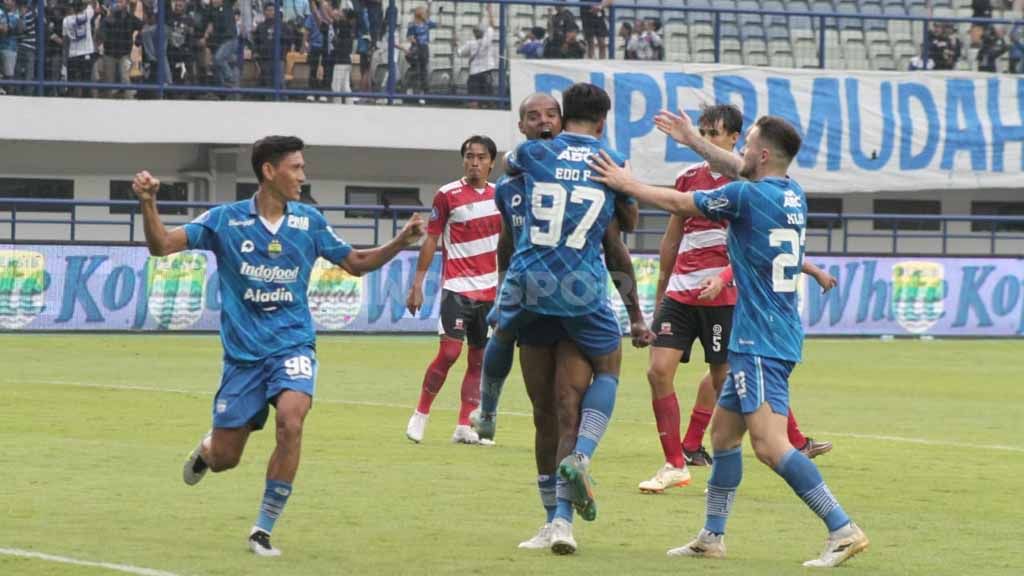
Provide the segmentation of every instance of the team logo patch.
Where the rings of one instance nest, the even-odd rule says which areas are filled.
[[[188,328],[202,316],[206,281],[207,257],[202,251],[187,251],[163,257],[149,257],[146,264],[148,312],[155,319],[158,329],[180,330]]]
[[[240,247],[240,253],[249,253],[253,252],[255,248],[254,243],[250,240],[244,240]]]
[[[430,221],[436,221],[438,218],[438,213],[436,208],[432,208],[430,216]]]
[[[717,198],[712,198],[706,201],[706,209],[710,211],[711,210],[720,210],[724,208],[729,205],[729,199],[724,197],[715,197]]]
[[[926,332],[937,323],[944,313],[944,300],[945,292],[944,267],[941,263],[926,261],[904,261],[893,264],[891,276],[892,282],[892,293],[891,298],[893,313],[900,326],[914,334],[921,334]]]
[[[0,253],[0,328],[7,330],[21,329],[37,317],[44,307],[45,285],[45,257],[40,253],[32,251],[12,250],[5,250]]]
[[[317,259],[313,266],[307,295],[310,311],[317,324],[328,330],[340,330],[352,323],[358,315],[362,307],[362,278],[353,276],[338,266],[323,259]]]
[[[282,244],[279,240],[275,238],[268,245],[267,249],[268,255],[272,258],[277,258],[282,254],[283,250]]]
[[[455,321],[454,325],[454,329],[457,330],[463,330],[464,328],[464,320],[461,318],[457,318]]]
[[[287,220],[287,227],[308,231],[309,227],[309,218],[305,216],[288,215]]]
[[[659,331],[659,335],[672,336],[673,334],[672,328],[670,322],[662,322]]]
[[[226,400],[218,400],[216,403],[216,412],[219,414],[223,414],[227,409],[227,404]]]

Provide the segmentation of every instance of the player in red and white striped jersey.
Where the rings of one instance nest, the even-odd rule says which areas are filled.
[[[498,279],[496,253],[502,220],[494,202],[494,187],[488,180],[496,155],[496,144],[486,136],[472,136],[461,147],[465,177],[441,187],[435,195],[426,238],[421,246],[415,279],[407,300],[407,309],[414,315],[423,303],[422,285],[439,243],[442,250],[442,292],[439,325],[440,343],[438,353],[428,367],[423,382],[419,403],[407,426],[406,437],[417,443],[422,441],[431,405],[443,385],[449,370],[461,353],[463,338],[469,342],[468,365],[462,384],[460,411],[452,442],[474,444],[481,441],[470,425],[469,414],[479,405],[481,368],[488,334],[487,315],[495,298]]]
[[[684,218],[672,215],[660,247],[660,272],[656,298],[659,303],[651,327],[657,336],[652,348],[648,373],[655,416],[666,463],[652,478],[638,484],[642,492],[659,493],[672,486],[684,486],[691,481],[687,465],[708,466],[712,461],[702,445],[702,438],[711,418],[718,394],[728,373],[727,357],[733,310],[737,296],[727,253],[727,223],[701,218]],[[678,364],[689,362],[691,346],[699,338],[710,371],[701,380],[685,437],[680,441],[680,413],[673,382]],[[732,105],[714,105],[704,109],[699,122],[701,136],[725,150],[733,150],[741,134],[743,118],[739,109]],[[684,171],[675,182],[679,191],[712,190],[727,184],[732,180],[711,171],[707,163],[700,163]],[[832,444],[803,437],[791,410],[789,416],[789,438],[794,447],[811,457],[830,451]],[[807,262],[804,271],[810,273],[825,287],[829,282],[828,275]]]

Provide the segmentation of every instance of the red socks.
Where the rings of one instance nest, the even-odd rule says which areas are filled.
[[[679,436],[680,424],[680,416],[678,402],[675,393],[662,398],[655,399],[652,403],[659,435],[666,461],[676,467],[681,468],[685,465]]]
[[[444,338],[440,342],[439,350],[437,355],[428,367],[423,383],[417,411],[423,414],[429,414],[432,403],[444,384],[448,371],[458,358],[462,345],[460,341]]]
[[[481,377],[484,348],[472,348],[468,349],[468,364],[461,388],[461,404],[458,422],[459,425],[470,425],[469,414],[480,405],[481,387]]]
[[[788,414],[787,431],[789,441],[794,448],[799,450],[805,446],[807,439],[801,432],[792,410],[790,409]]]
[[[682,445],[683,449],[690,452],[696,452],[702,444],[703,437],[712,417],[712,411],[704,409],[694,406],[691,413],[690,420]]]

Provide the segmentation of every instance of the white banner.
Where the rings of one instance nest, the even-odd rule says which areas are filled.
[[[655,129],[652,118],[662,109],[685,110],[696,120],[702,103],[734,103],[744,112],[744,130],[759,116],[769,114],[786,117],[803,136],[803,146],[790,174],[810,193],[993,188],[1017,188],[1024,184],[1024,79],[1014,76],[958,72],[894,72],[782,69],[730,65],[619,61],[585,61],[513,60],[511,93],[514,111],[524,96],[536,91],[558,94],[574,82],[588,81],[607,89],[612,101],[605,136],[610,145],[631,160],[635,172],[646,181],[668,185],[684,167],[701,159]]]

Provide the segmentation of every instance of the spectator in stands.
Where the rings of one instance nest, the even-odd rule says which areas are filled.
[[[955,30],[951,24],[945,23],[933,23],[929,38],[927,58],[934,63],[932,67],[936,70],[951,70],[955,68],[957,62],[960,58],[962,49],[960,40],[956,35]]]
[[[347,93],[352,91],[351,82],[352,62],[351,58],[354,42],[354,34],[356,26],[356,10],[347,8],[342,10],[335,11],[333,25],[334,57],[331,90],[337,92]],[[345,103],[345,97],[335,96],[334,103]],[[369,61],[368,55],[365,60]]]
[[[36,57],[37,17],[35,4],[30,4],[29,0],[17,0],[17,8],[19,15],[17,34],[17,47],[15,71],[14,77],[19,80],[32,81],[35,77]],[[14,91],[20,94],[29,95],[33,93],[34,88],[30,86],[23,86]]]
[[[263,21],[257,26],[253,35],[254,49],[260,70],[260,87],[275,88],[275,61],[274,57],[275,47],[275,27],[276,9],[273,1],[264,2],[263,11]],[[294,41],[290,28],[282,25],[281,30],[282,35],[280,52],[278,60],[280,64],[278,73],[282,74],[285,57],[286,47],[293,45]],[[274,95],[267,95],[266,100],[274,100]]]
[[[640,33],[632,35],[627,46],[627,53],[632,53],[637,60],[655,61],[660,59],[662,46],[662,41],[660,36],[655,29],[655,23],[649,20],[636,23]]]
[[[290,39],[289,43],[282,45],[282,52],[297,51],[303,51],[302,36],[302,30],[304,29],[306,18],[312,13],[311,0],[282,0],[283,12],[282,29],[288,28],[288,32],[285,36]]]
[[[65,66],[65,54],[63,30],[63,22],[65,15],[65,7],[59,4],[59,0],[48,0],[46,8],[46,38],[44,80],[62,81],[62,73]],[[62,95],[63,91],[60,87],[46,88],[46,94],[50,96]]]
[[[19,11],[14,0],[3,0],[3,7],[0,11],[0,60],[2,76],[5,79],[13,79],[16,69],[20,15]]]
[[[100,59],[101,77],[102,82],[109,83],[131,84],[131,52],[134,45],[134,35],[143,29],[143,22],[135,16],[136,4],[134,0],[115,0],[113,7],[109,9],[101,6],[102,19],[98,28],[97,42],[102,48],[102,55]],[[118,93],[125,98],[133,97],[134,91],[103,90],[104,97],[113,97]]]
[[[71,13],[63,19],[62,25],[67,57],[67,78],[69,82],[92,82],[93,69],[95,58],[95,47],[93,33],[93,18],[96,13],[92,2],[87,3],[81,0],[73,0],[70,6]],[[90,91],[82,88],[72,88],[67,92],[76,97],[86,97],[90,96]]]
[[[144,25],[141,31],[136,37],[135,43],[142,48],[142,59],[141,66],[144,77],[142,82],[152,85],[158,84],[160,76],[159,67],[163,68],[162,74],[164,78],[171,79],[171,73],[167,59],[159,60],[158,40],[162,41],[164,54],[167,54],[168,35],[164,34],[161,39],[157,33],[157,17],[152,8],[145,7],[144,12]],[[138,99],[154,99],[158,95],[153,91],[140,91]]]
[[[619,37],[623,40],[623,51],[625,60],[639,60],[636,48],[639,40],[632,23],[627,21],[622,23],[619,33]]]
[[[474,39],[467,42],[458,48],[458,53],[461,57],[468,58],[469,73],[467,83],[467,91],[468,95],[492,96],[494,93],[492,76],[498,72],[498,50],[494,43],[495,29],[495,24],[492,6],[488,4],[479,24],[473,31]],[[474,108],[479,107],[479,102],[470,102],[469,107]],[[457,43],[457,38],[452,39],[453,46]]]
[[[594,59],[595,47],[596,45],[600,60],[607,59],[607,40],[609,33],[609,28],[604,9],[612,4],[612,0],[601,0],[592,6],[580,8],[580,13],[585,42],[587,46],[587,58]]]
[[[1024,73],[1024,24],[1018,21],[1013,27],[1009,35],[1010,39],[1009,69],[1008,73]]]
[[[527,59],[541,59],[544,55],[544,38],[547,31],[542,27],[533,27],[524,30],[517,34],[517,38],[519,42],[517,53],[521,54]]]
[[[649,18],[645,20],[646,31],[648,35],[648,41],[652,45],[652,49],[654,54],[654,59],[659,61],[664,60],[664,45],[661,37],[662,23],[661,18]]]
[[[310,0],[308,6],[309,12],[304,19],[302,33],[304,46],[303,50],[307,55],[307,62],[309,73],[308,86],[310,90],[318,90],[325,89],[330,86],[329,82],[321,84],[321,63],[326,67],[329,41],[324,31],[324,24],[330,21],[329,8],[326,2],[321,3],[317,0]],[[313,100],[315,96],[309,95],[306,100]],[[321,97],[324,102],[327,97]],[[327,76],[325,69],[323,76]]]
[[[972,8],[972,18],[992,18],[992,9],[991,0],[972,0],[971,6]]]
[[[195,36],[199,27],[193,16],[186,11],[187,5],[186,0],[173,0],[171,12],[167,18],[167,32],[168,38],[167,55],[170,72],[169,82],[178,85],[186,85],[195,83],[195,56],[193,51],[195,44]]]
[[[427,93],[429,89],[429,53],[430,31],[438,26],[430,17],[432,3],[428,1],[426,7],[417,7],[414,12],[414,19],[408,26],[406,35],[410,45],[406,53],[406,58],[412,71],[414,71],[416,83],[409,81],[409,87],[418,87],[421,93]]]
[[[569,34],[573,34],[573,42],[576,42],[575,38],[578,33],[579,29],[574,16],[567,7],[562,6],[558,6],[549,20],[549,30],[547,40],[545,44],[544,55],[545,58],[563,58]]]
[[[1010,49],[1003,37],[1002,33],[992,26],[984,27],[980,41],[980,47],[976,55],[978,71],[996,73],[996,60]]]
[[[375,49],[383,36],[385,29],[384,12],[382,0],[355,0],[357,13],[360,9],[365,10],[368,20],[368,29],[372,43],[371,50]]]
[[[238,38],[238,32],[234,10],[235,0],[211,0],[211,8],[206,30],[204,36],[206,44],[213,55],[213,68],[215,83],[220,86],[229,87],[237,87],[239,83]]]
[[[358,55],[360,74],[358,90],[362,92],[369,92],[373,90],[373,76],[377,66],[383,62],[387,62],[387,48],[386,43],[379,42],[380,36],[374,41],[372,20],[370,15],[373,11],[365,6],[356,10],[355,35],[355,45],[354,52]],[[400,48],[399,30],[396,26],[395,35],[395,46]],[[357,103],[360,99],[353,99]]]

